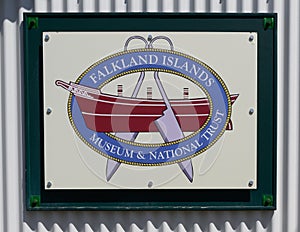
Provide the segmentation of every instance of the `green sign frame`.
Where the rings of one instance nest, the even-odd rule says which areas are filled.
[[[26,179],[26,210],[272,210],[276,209],[276,172],[277,94],[277,14],[239,14],[155,13],[89,13],[85,14],[41,13],[25,13],[23,26],[24,34],[24,100],[26,159],[25,175]],[[75,32],[102,31],[170,31],[209,32],[256,32],[259,39],[257,69],[258,96],[257,139],[257,179],[258,185],[256,189],[166,189],[162,190],[124,189],[113,190],[109,189],[99,190],[48,190],[44,188],[44,143],[43,132],[44,128],[43,119],[43,57],[42,53],[43,35],[47,31],[70,31]]]

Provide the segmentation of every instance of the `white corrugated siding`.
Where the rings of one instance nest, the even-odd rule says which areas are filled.
[[[0,143],[0,232],[33,232],[31,231],[44,232],[48,231],[57,232],[136,231],[190,231],[201,232],[205,231],[214,232],[221,231],[230,232],[234,231],[243,232],[249,231],[262,232],[266,231],[283,232],[299,232],[299,208],[300,204],[299,181],[299,65],[300,42],[299,37],[299,24],[300,5],[299,0],[134,0],[0,0],[0,71],[1,75],[0,86],[0,101],[1,105],[0,120],[1,124]],[[152,211],[138,212],[28,212],[23,208],[24,183],[22,174],[24,150],[24,139],[22,135],[22,111],[21,107],[22,85],[20,25],[22,21],[22,15],[23,11],[42,12],[274,12],[278,13],[278,138],[277,211],[258,211],[182,212],[156,212]]]

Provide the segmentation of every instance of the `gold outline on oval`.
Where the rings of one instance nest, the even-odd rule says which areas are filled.
[[[180,52],[162,49],[148,48],[144,48],[142,49],[134,49],[113,54],[102,59],[96,62],[83,72],[75,82],[75,83],[79,84],[82,78],[92,69],[101,63],[107,60],[124,54],[128,54],[132,53],[149,51],[160,52],[164,52],[184,57],[194,61],[199,64],[203,66],[213,74],[215,78],[219,81],[226,95],[228,104],[228,112],[227,116],[226,121],[223,128],[216,138],[205,147],[199,151],[187,157],[173,161],[158,163],[146,163],[130,162],[115,158],[104,153],[97,149],[88,142],[81,135],[74,123],[71,110],[71,104],[73,96],[71,92],[68,99],[67,107],[68,109],[68,117],[73,128],[78,137],[89,147],[96,152],[105,157],[116,161],[122,163],[139,166],[160,166],[169,165],[181,162],[192,158],[199,155],[207,150],[216,143],[219,139],[224,133],[231,116],[232,108],[230,97],[230,94],[224,82],[220,76],[209,66],[201,61],[195,58]],[[106,134],[114,139],[134,146],[147,147],[156,147],[167,146],[175,144],[191,139],[194,135],[198,133],[206,126],[212,115],[212,107],[213,107],[211,98],[207,91],[192,78],[185,75],[181,73],[172,71],[167,69],[151,68],[146,68],[142,69],[138,69],[125,72],[119,74],[112,77],[108,80],[104,81],[98,88],[102,87],[111,81],[127,74],[132,73],[144,71],[159,71],[168,72],[176,75],[181,76],[193,82],[197,85],[204,91],[208,98],[211,107],[210,114],[204,125],[198,130],[187,136],[182,139],[171,142],[156,144],[152,144],[136,143],[121,139],[109,133],[104,133]]]

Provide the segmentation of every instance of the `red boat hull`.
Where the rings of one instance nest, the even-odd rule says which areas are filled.
[[[79,96],[75,96],[83,116],[86,124],[89,129],[99,132],[157,132],[158,130],[154,123],[156,119],[162,116],[166,106],[162,100],[152,100],[136,99],[117,97],[102,94],[97,96],[93,94],[93,100]],[[172,108],[181,128],[185,132],[190,132],[195,131],[202,127],[207,120],[209,115],[210,109],[208,100],[205,98],[200,99],[188,100],[176,100],[170,101]],[[235,101],[238,95],[232,95],[231,100],[232,104]],[[231,121],[226,129],[232,129]]]
[[[86,126],[90,129],[97,132],[157,132],[158,130],[155,124],[155,120],[163,116],[166,106],[163,100],[153,100],[133,98],[120,97],[100,93],[100,90],[91,88],[73,83],[68,84],[62,81],[56,81],[56,85],[60,86],[74,94],[77,102],[82,113]],[[207,98],[200,98],[196,99],[169,100],[180,127],[183,132],[192,132],[198,130],[204,125],[208,118],[210,113],[210,106]],[[232,105],[234,103],[238,96],[237,94],[230,96]],[[232,122],[230,120],[227,126],[226,130],[232,130]]]

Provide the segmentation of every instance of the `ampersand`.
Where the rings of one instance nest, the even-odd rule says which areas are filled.
[[[139,152],[137,155],[137,158],[140,159],[145,159],[145,157],[143,153]]]

